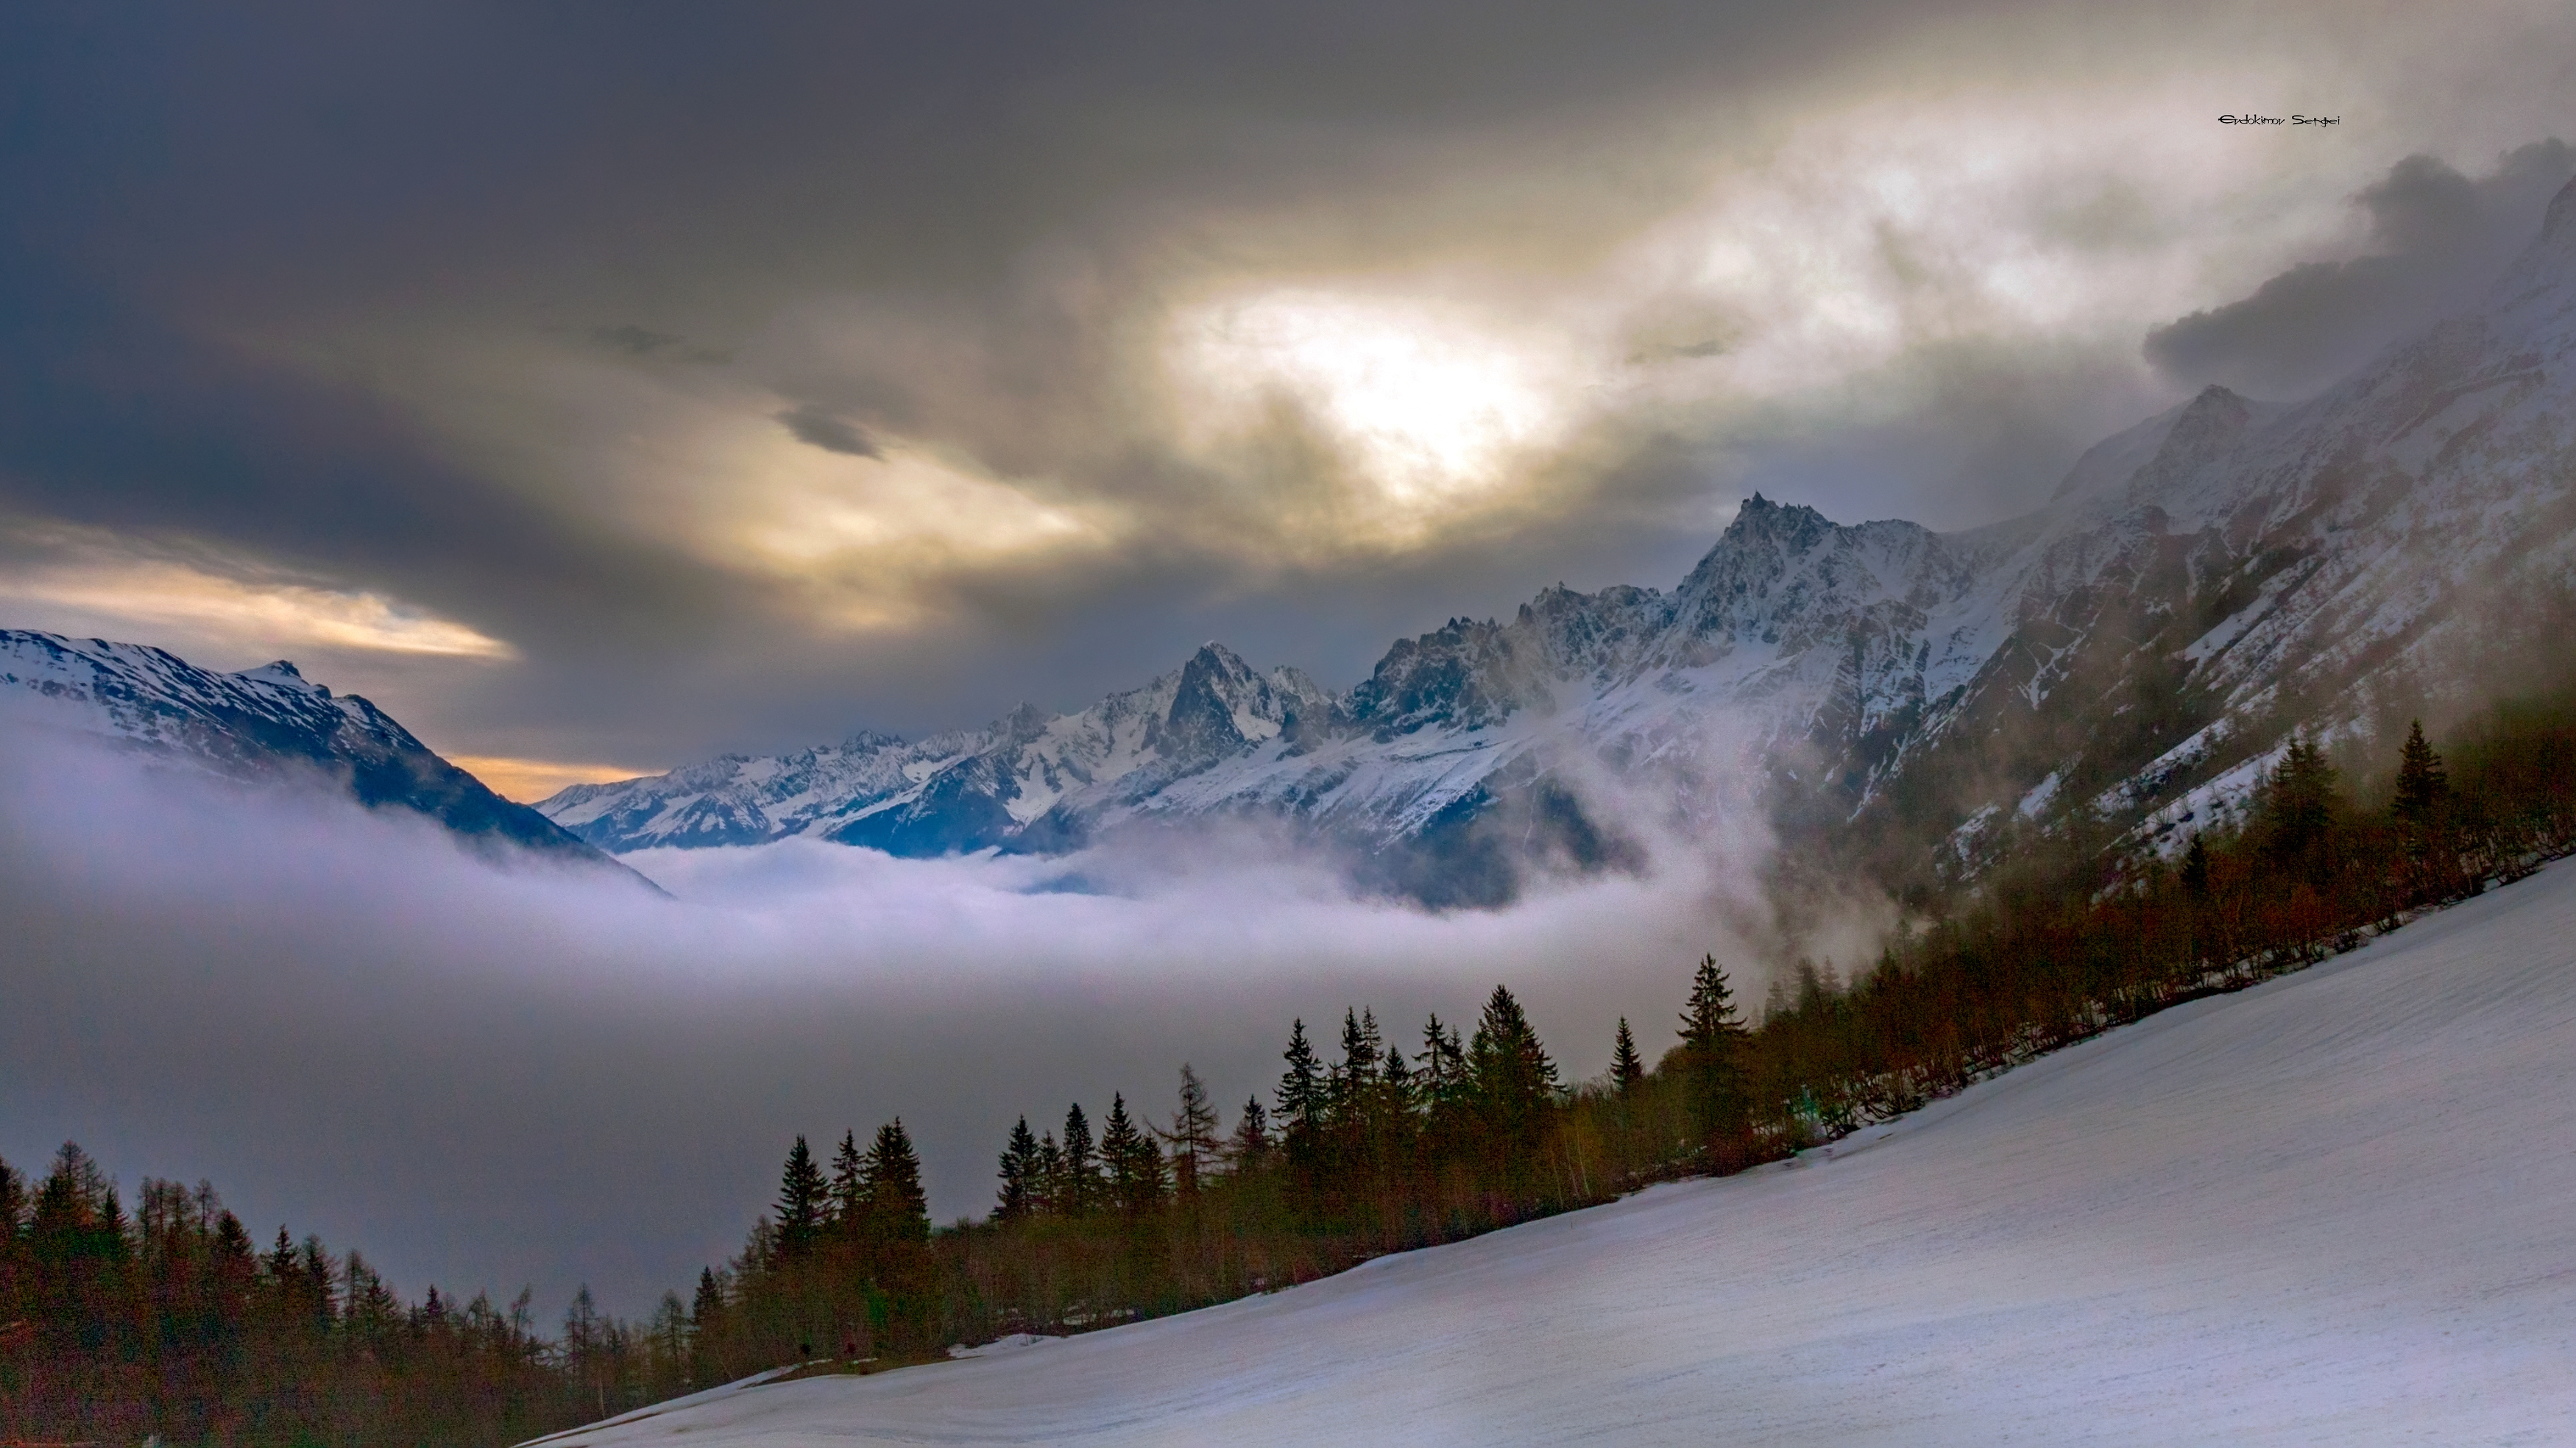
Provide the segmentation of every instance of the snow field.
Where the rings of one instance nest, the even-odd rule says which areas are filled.
[[[2070,1049],[1796,1161],[1723,1181],[1690,1182],[1443,1248],[1392,1256],[1323,1282],[1168,1319],[888,1374],[758,1386],[548,1440],[554,1445],[1229,1444],[1365,1441],[1378,1444],[2535,1444],[2576,1442],[2576,862],[2564,863],[2300,974],[2176,1009]]]

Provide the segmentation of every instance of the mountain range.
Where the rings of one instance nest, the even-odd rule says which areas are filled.
[[[1340,848],[1364,880],[1437,904],[1496,904],[1535,866],[1617,869],[1642,861],[1652,832],[1705,826],[1735,799],[1757,802],[1775,825],[1967,872],[2023,819],[2042,829],[2079,813],[2166,847],[2245,792],[2291,729],[2370,736],[2394,707],[2467,689],[2499,626],[2540,596],[2563,597],[2576,562],[2576,183],[2550,205],[2540,234],[2472,310],[2394,345],[2315,398],[2283,405],[2212,388],[2089,449],[2043,508],[1991,527],[1941,534],[1903,520],[1845,524],[1756,494],[1674,588],[1546,589],[1506,620],[1461,618],[1391,646],[1363,681],[1336,691],[1292,668],[1260,669],[1213,641],[1161,677],[1067,714],[1025,706],[984,727],[909,740],[871,731],[781,756],[727,755],[657,776],[571,787],[527,810],[496,798],[369,705],[304,682],[290,665],[211,675],[153,649],[0,633],[0,682],[84,711],[85,727],[239,772],[276,757],[345,772],[361,799],[418,808],[463,831],[560,852],[739,846],[803,835],[915,857],[989,849],[1054,853],[1134,830],[1248,820]]]
[[[1810,826],[1873,822],[1969,861],[1997,821],[2087,811],[2162,838],[2245,788],[2289,728],[2371,729],[2373,706],[2453,685],[2484,621],[2519,590],[2561,587],[2576,543],[2570,448],[2576,417],[2576,185],[2551,204],[2541,233],[2474,309],[2390,348],[2318,397],[2286,406],[2213,388],[2086,451],[2047,505],[2021,519],[1950,534],[1895,520],[1838,525],[1809,508],[1754,497],[1676,588],[1546,589],[1507,620],[1458,620],[1391,646],[1366,679],[1338,693],[1291,668],[1260,670],[1215,642],[1156,680],[1065,715],[1024,707],[984,728],[909,741],[873,732],[779,757],[726,756],[655,777],[570,787],[537,808],[604,850],[739,845],[802,834],[913,855],[984,849],[1056,851],[1142,824],[1235,816],[1280,821],[1350,846],[1365,868],[1395,886],[1444,903],[1505,898],[1517,871],[1544,857],[1600,868],[1634,858],[1639,811],[1703,816],[1736,783]]]

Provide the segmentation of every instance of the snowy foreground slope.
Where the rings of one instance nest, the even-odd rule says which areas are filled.
[[[2073,1048],[1797,1162],[1729,1180],[1687,1183],[1440,1249],[1383,1258],[1337,1278],[1188,1315],[890,1374],[758,1386],[546,1440],[550,1444],[1253,1444],[1298,1442],[1799,1444],[2566,1443],[2576,1418],[2576,862],[2406,928],[2366,949],[2238,995],[2204,1000]]]

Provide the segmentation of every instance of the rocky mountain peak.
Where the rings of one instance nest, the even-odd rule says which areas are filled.
[[[234,676],[250,681],[307,691],[326,699],[331,698],[331,690],[326,686],[315,684],[304,678],[295,664],[285,659],[280,659],[255,669],[241,671]]]
[[[1167,759],[1192,763],[1208,761],[1241,751],[1257,737],[1266,738],[1279,731],[1282,711],[1270,685],[1246,661],[1222,645],[1212,641],[1202,645],[1183,668],[1157,740],[1157,751]]]

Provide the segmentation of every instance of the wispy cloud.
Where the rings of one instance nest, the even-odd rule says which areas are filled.
[[[508,799],[534,803],[573,785],[630,779],[657,771],[610,765],[482,755],[444,755],[452,763],[469,772],[495,792]]]
[[[512,644],[372,589],[340,587],[282,577],[251,563],[162,555],[137,550],[107,533],[53,528],[19,534],[13,541],[25,553],[15,562],[0,561],[0,605],[10,609],[12,625],[150,641],[200,640],[255,652],[308,646],[381,653],[507,660],[520,656]]]

